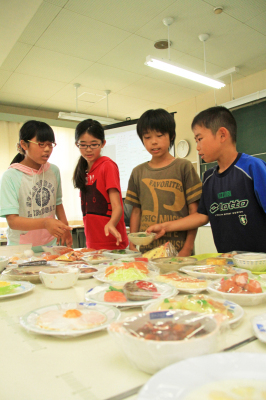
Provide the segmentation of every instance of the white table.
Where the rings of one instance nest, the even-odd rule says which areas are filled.
[[[74,287],[66,290],[51,290],[46,288],[41,284],[36,284],[33,291],[20,296],[0,300],[0,311],[1,327],[0,331],[1,349],[0,400],[102,400],[119,394],[146,383],[151,376],[134,368],[115,345],[106,330],[70,339],[58,339],[53,337],[29,333],[22,328],[19,322],[19,317],[34,309],[61,302],[84,302],[85,291],[101,283],[94,279],[78,280]],[[224,347],[228,347],[254,335],[250,320],[255,315],[266,312],[266,304],[252,307],[245,307],[245,317],[241,324],[236,328],[227,332]],[[237,349],[237,351],[258,352],[266,352],[266,345],[257,340],[247,345]],[[142,309],[141,308],[122,312],[122,317]],[[137,400],[137,394],[127,398],[127,400]]]

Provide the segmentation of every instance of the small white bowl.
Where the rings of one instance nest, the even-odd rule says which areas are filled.
[[[5,269],[8,264],[9,260],[9,258],[4,256],[0,256],[0,272],[1,272]]]
[[[219,348],[219,326],[215,318],[203,314],[193,313],[189,311],[179,310],[168,310],[170,311],[143,312],[126,318],[123,322],[113,323],[108,327],[108,331],[115,341],[118,346],[132,363],[137,368],[147,373],[152,374],[169,365],[187,358],[217,352]],[[173,320],[173,317],[176,318],[180,317],[181,320],[193,321],[193,319],[199,319],[206,332],[203,336],[189,339],[168,341],[147,340],[141,337],[134,336],[129,332],[134,332],[141,327],[147,322],[154,322],[161,319],[164,322],[168,320]]]
[[[266,253],[246,253],[242,254],[238,254],[234,256],[233,255],[233,260],[236,265],[236,266],[252,271],[258,272],[262,272],[266,271]]]
[[[157,234],[153,233],[148,234],[144,232],[138,232],[136,233],[132,233],[128,234],[128,238],[130,242],[131,242],[135,245],[139,245],[146,246],[150,244],[154,239],[156,235]],[[146,235],[144,236],[139,236],[141,235]]]
[[[57,272],[52,272],[52,273],[40,271],[39,274],[40,279],[45,286],[51,289],[65,289],[74,286],[77,281],[80,274],[80,270],[78,268],[72,267],[65,267],[57,270],[59,271]]]

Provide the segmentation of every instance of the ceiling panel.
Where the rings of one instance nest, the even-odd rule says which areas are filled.
[[[3,86],[0,91],[0,100],[1,98],[1,93],[9,93],[13,94],[22,95],[26,92],[28,96],[40,98],[45,99],[51,96],[59,90],[65,85],[64,83],[36,77],[32,77],[32,76],[15,73],[14,72]]]
[[[34,46],[17,68],[16,72],[29,75],[62,82],[68,82],[74,79],[88,68],[93,62],[86,60],[56,52],[44,49]]]
[[[29,95],[26,97],[22,95],[19,95],[15,93],[9,93],[3,92],[1,89],[0,94],[0,104],[8,105],[27,108],[37,109],[40,104],[41,104],[43,100],[41,97],[29,96]]]
[[[41,4],[42,0],[12,0],[4,1],[2,0],[0,4],[1,5],[0,22],[0,66],[6,58],[13,47],[17,41],[19,37]]]
[[[75,82],[79,83],[83,86],[93,89],[100,90],[104,91],[105,90],[117,91],[122,89],[135,82],[142,78],[142,75],[131,72],[126,71],[120,68],[116,68],[105,65],[99,63],[95,63],[85,71],[75,78]]]
[[[255,18],[253,18],[247,21],[246,24],[250,27],[266,36],[266,11],[265,13],[262,13]],[[266,37],[265,36],[265,41],[266,39]],[[266,5],[266,0],[265,3]]]
[[[124,89],[120,90],[119,93],[120,94],[132,97],[138,98],[149,101],[161,101],[162,97],[165,97],[173,94],[180,90],[180,87],[172,84],[153,79],[149,77],[145,77],[140,80],[134,84],[129,86]]]
[[[12,73],[13,72],[7,71],[0,69],[0,90],[1,88],[8,79]]]
[[[128,0],[120,1],[122,0],[111,0],[103,0],[99,1],[95,0],[82,0],[78,1],[74,0],[69,0],[65,8],[102,22],[109,25],[115,26],[119,28],[133,33],[145,24],[147,20],[155,17],[156,15],[175,2],[174,0],[163,0],[165,1],[157,0],[136,0],[132,1]]]
[[[173,94],[166,97],[166,98],[162,96],[161,101],[169,106],[185,101],[190,98],[195,97],[201,94],[201,92],[194,90],[186,88],[182,88],[182,89]]]
[[[60,7],[63,7],[67,4],[68,0],[44,0],[45,2],[50,3],[56,5]]]
[[[128,37],[130,33],[94,20],[67,10],[63,9],[54,20],[37,42],[37,46],[45,48],[53,51],[57,51],[66,54],[93,61],[96,61]]]
[[[61,10],[61,8],[54,5],[48,2],[43,2],[32,19],[31,20],[21,35],[19,41],[33,45],[34,45],[37,41],[54,19]]]
[[[10,71],[14,71],[24,58],[30,50],[32,47],[31,45],[18,42],[17,42],[12,49],[7,57],[3,63],[1,67],[2,69]]]

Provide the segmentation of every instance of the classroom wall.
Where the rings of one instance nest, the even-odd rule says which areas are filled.
[[[79,200],[78,191],[73,189],[71,180],[74,168],[79,155],[78,151],[74,145],[74,129],[53,126],[59,146],[55,148],[54,153],[50,160],[54,163],[58,165],[61,171],[63,191],[63,200],[68,218],[77,221],[81,220],[81,214]],[[211,90],[207,93],[197,96],[184,102],[178,103],[168,108],[168,112],[176,112],[175,116],[176,124],[176,144],[182,139],[186,139],[190,144],[190,151],[186,159],[197,164],[198,158],[193,134],[190,128],[192,120],[197,113],[209,107],[215,106],[215,96],[217,105],[225,103],[232,100],[231,84],[226,87],[215,91]],[[18,140],[18,134],[21,124],[18,122],[12,122],[0,121],[0,176],[8,167],[12,159],[16,153],[16,144]],[[233,85],[234,97],[238,98],[266,89],[266,70],[236,81]],[[4,106],[6,113],[13,112],[12,107]],[[52,120],[48,120],[53,127]],[[27,117],[27,120],[32,118]]]
[[[167,109],[170,112],[176,112],[175,116],[176,124],[176,144],[182,139],[187,140],[190,144],[190,151],[187,157],[188,160],[192,162],[197,162],[197,153],[193,134],[190,127],[194,116],[204,109],[225,103],[233,100],[232,95],[232,90],[231,85],[225,85],[227,86],[219,90],[211,90],[204,94],[195,97],[184,102],[175,104]],[[235,99],[266,89],[266,70],[260,72],[242,79],[240,79],[233,83],[233,91]],[[217,104],[215,104],[215,96],[216,100]]]

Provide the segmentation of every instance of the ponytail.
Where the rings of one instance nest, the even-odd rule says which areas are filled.
[[[88,164],[86,160],[81,156],[74,171],[73,178],[74,189],[75,188],[77,188],[81,190],[81,191],[85,191],[86,185],[86,171],[88,167]]]
[[[21,146],[20,142],[16,144],[18,153],[11,162],[10,165],[14,164],[15,163],[19,163],[24,160],[25,156],[25,152],[23,148]]]
[[[25,156],[24,154],[18,153],[11,162],[10,165],[14,164],[15,163],[19,163],[24,160]]]

